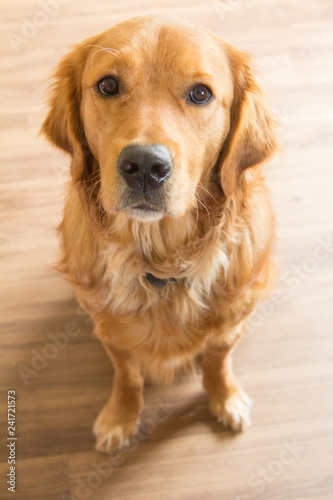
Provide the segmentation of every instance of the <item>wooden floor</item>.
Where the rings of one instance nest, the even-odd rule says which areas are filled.
[[[38,0],[22,0],[1,3],[2,28],[0,137],[1,145],[0,228],[1,284],[0,388],[1,392],[1,474],[0,497],[24,500],[133,500],[259,500],[327,500],[333,498],[333,174],[333,5],[331,0],[256,0],[249,2],[242,0],[141,0],[50,1],[54,9],[45,15]],[[283,152],[266,169],[277,215],[279,231],[278,254],[281,272],[277,287],[280,292],[279,304],[269,301],[254,315],[246,339],[234,353],[235,372],[254,400],[253,427],[239,436],[223,430],[209,414],[199,375],[182,379],[166,390],[147,386],[145,411],[137,448],[108,457],[95,451],[91,429],[93,421],[111,391],[112,368],[99,342],[91,334],[91,322],[79,310],[71,288],[50,268],[58,248],[54,229],[60,220],[68,160],[36,137],[45,112],[46,80],[58,59],[67,52],[70,45],[125,18],[147,13],[168,13],[197,20],[236,46],[253,54],[279,125]],[[17,496],[7,490],[6,405],[8,389],[16,390],[17,446]]]

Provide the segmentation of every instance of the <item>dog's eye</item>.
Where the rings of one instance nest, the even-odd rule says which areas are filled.
[[[105,77],[99,81],[97,85],[100,92],[105,95],[114,95],[118,93],[119,91],[118,82],[112,77]]]
[[[212,92],[206,85],[200,84],[194,87],[190,92],[188,98],[191,101],[197,104],[203,104],[207,102],[211,99],[212,95]]]

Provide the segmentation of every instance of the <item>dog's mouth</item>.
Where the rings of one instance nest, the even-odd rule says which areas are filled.
[[[158,220],[162,218],[165,212],[160,208],[144,202],[133,205],[127,208],[126,211],[130,216],[139,220],[145,221],[149,221]]]

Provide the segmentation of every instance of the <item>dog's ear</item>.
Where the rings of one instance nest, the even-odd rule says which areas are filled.
[[[86,60],[86,50],[80,46],[77,46],[60,61],[55,71],[53,84],[50,90],[49,103],[49,112],[42,126],[41,131],[51,143],[71,155],[72,159],[71,166],[72,175],[74,180],[78,180],[80,177],[84,168],[85,159],[87,155],[87,143],[85,137],[80,111],[81,99],[81,83],[85,60]]]
[[[250,64],[250,57],[227,44],[227,53],[234,81],[234,96],[230,114],[230,129],[223,145],[220,161],[220,179],[223,190],[227,197],[232,197],[236,190],[241,173],[247,168],[262,162],[270,157],[277,147],[277,143],[274,131],[274,121],[266,107],[261,90],[254,77]]]

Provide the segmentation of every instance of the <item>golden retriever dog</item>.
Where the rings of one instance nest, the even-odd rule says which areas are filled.
[[[236,381],[232,369],[231,352],[246,327],[246,322],[258,301],[265,297],[275,274],[274,258],[275,224],[268,192],[261,173],[261,165],[277,148],[273,120],[266,108],[261,90],[256,82],[248,55],[236,49],[199,25],[187,21],[156,16],[130,19],[75,46],[58,64],[49,101],[50,110],[41,129],[49,141],[69,154],[71,159],[71,177],[60,231],[62,255],[59,268],[74,285],[79,303],[92,317],[95,332],[113,363],[114,373],[112,394],[93,426],[97,449],[106,452],[124,445],[135,432],[143,402],[144,377],[169,382],[178,368],[189,366],[199,353],[202,360],[203,381],[212,414],[225,426],[238,431],[249,425],[251,400]]]

